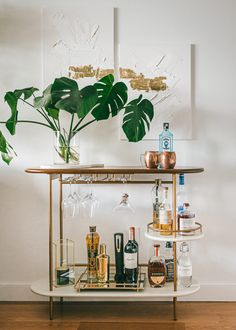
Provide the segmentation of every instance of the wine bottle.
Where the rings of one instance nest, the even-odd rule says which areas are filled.
[[[125,276],[125,282],[128,283],[136,283],[138,279],[138,244],[135,240],[135,228],[130,226],[129,231],[129,239],[126,245],[125,244],[124,255]]]

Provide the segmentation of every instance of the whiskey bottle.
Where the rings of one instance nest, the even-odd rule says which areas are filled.
[[[129,239],[126,245],[125,246],[124,253],[124,257],[125,277],[125,282],[128,283],[136,283],[138,279],[138,244],[135,240],[135,228],[130,226],[129,231]]]
[[[169,123],[163,123],[163,130],[161,134],[159,136],[159,152],[163,152],[167,151],[169,152],[173,152],[173,134],[170,132],[169,127]]]
[[[173,246],[172,242],[166,242],[165,253],[165,259],[166,267],[167,271],[166,282],[173,282],[174,280],[174,265],[173,250]]]
[[[88,267],[87,278],[88,282],[95,282],[97,281],[96,264],[96,258],[98,254],[98,249],[100,236],[99,235],[96,231],[96,226],[90,226],[89,229],[90,229],[90,233],[87,234],[86,239],[87,250],[88,260]]]
[[[178,258],[177,266],[178,276],[178,283],[180,287],[190,287],[192,284],[192,264],[191,259],[189,253],[189,247],[187,243],[185,242],[183,242],[180,247],[181,256]]]
[[[107,254],[106,256],[106,246],[105,244],[101,244],[100,247],[100,253],[96,258],[96,259],[97,279],[98,283],[107,283],[109,280],[109,274],[110,262],[110,258]]]
[[[160,245],[155,243],[154,248],[154,256],[151,257],[148,264],[148,275],[149,283],[151,287],[163,287],[166,281],[167,268],[166,270],[165,260],[163,257],[159,256],[159,249]]]
[[[159,219],[160,227],[161,231],[160,234],[165,236],[172,235],[172,213],[170,205],[168,201],[168,187],[163,187],[163,200],[160,206],[159,213]]]
[[[156,179],[155,181],[155,185],[152,190],[152,194],[153,210],[153,227],[157,229],[159,229],[159,209],[161,202],[161,181],[160,179]]]

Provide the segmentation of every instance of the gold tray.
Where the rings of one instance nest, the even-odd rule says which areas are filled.
[[[114,279],[115,275],[115,267],[110,266],[110,281],[107,283],[87,282],[87,267],[86,269],[80,276],[76,283],[75,282],[74,288],[79,292],[85,290],[103,290],[107,291],[112,290],[120,290],[139,291],[144,290],[145,283],[146,273],[142,271],[142,267],[140,265],[139,267],[139,274],[137,283],[116,283]]]

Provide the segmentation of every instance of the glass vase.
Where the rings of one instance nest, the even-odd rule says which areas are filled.
[[[79,139],[78,134],[74,133],[73,131],[70,135],[64,130],[60,131],[56,131],[54,135],[54,153],[53,158],[54,164],[79,164],[80,162],[79,145]]]

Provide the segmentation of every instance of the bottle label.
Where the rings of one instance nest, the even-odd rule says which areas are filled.
[[[183,277],[188,276],[192,276],[192,266],[178,266],[178,276]]]
[[[174,277],[174,263],[173,258],[169,259],[165,259],[167,271],[167,275],[166,279],[168,283],[169,282],[173,281]]]
[[[172,214],[171,210],[160,210],[159,213],[160,220],[160,224],[172,224]]]
[[[180,230],[189,230],[194,228],[194,219],[192,218],[181,218],[180,216],[179,220]]]
[[[163,151],[171,151],[171,139],[168,137],[164,137],[162,141],[162,147]]]
[[[138,254],[137,252],[135,253],[124,253],[124,262],[125,268],[130,269],[134,269],[138,267]]]
[[[150,278],[152,282],[156,285],[162,284],[164,282],[165,278],[165,277],[162,273],[158,275],[156,275],[155,273],[151,275]]]

